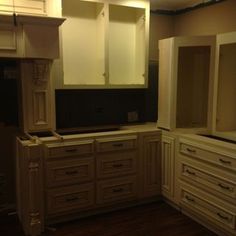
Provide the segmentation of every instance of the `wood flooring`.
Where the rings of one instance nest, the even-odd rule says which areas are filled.
[[[167,204],[163,202],[158,202],[130,208],[100,215],[92,216],[85,218],[55,225],[45,231],[44,236],[215,236],[215,234],[211,232]],[[0,236],[22,236],[24,235],[16,218],[12,217],[8,217],[0,220]]]

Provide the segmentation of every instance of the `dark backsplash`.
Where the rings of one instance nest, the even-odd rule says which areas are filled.
[[[69,90],[56,90],[56,117],[57,129],[77,127],[105,125],[126,124],[128,123],[128,112],[138,112],[138,120],[133,123],[140,123],[150,121],[156,122],[157,118],[157,64],[150,63],[149,68],[149,89],[91,89]]]

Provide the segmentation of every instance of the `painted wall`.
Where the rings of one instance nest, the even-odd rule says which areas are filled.
[[[157,61],[158,59],[158,40],[165,38],[172,37],[174,33],[174,18],[173,16],[163,15],[159,15],[151,13],[150,16],[150,29],[149,52],[149,59],[152,61]]]
[[[236,0],[228,0],[206,7],[197,9],[174,17],[174,34],[177,36],[200,35],[207,35],[227,32],[236,31]]]

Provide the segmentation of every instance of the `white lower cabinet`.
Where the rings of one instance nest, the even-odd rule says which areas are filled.
[[[203,138],[197,135],[189,135],[192,137],[181,137],[179,140],[178,158],[180,165],[179,164],[180,188],[180,206],[183,212],[205,225],[220,235],[236,235],[236,178],[235,163],[236,149],[235,145],[219,141],[213,139]]]
[[[24,137],[23,139],[17,138],[17,184],[18,214],[26,235],[40,235],[44,230],[45,225],[56,222],[99,212],[139,204],[158,198],[160,194],[160,139],[161,135],[160,131],[144,132],[137,132],[132,130],[124,131],[76,135],[64,136],[45,137],[39,138],[35,137],[31,140]]]

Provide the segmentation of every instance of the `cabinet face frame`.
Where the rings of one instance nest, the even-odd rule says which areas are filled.
[[[207,126],[206,128],[210,129],[211,125],[212,107],[212,94],[213,74],[215,51],[215,36],[193,36],[189,37],[179,37],[164,39],[159,41],[160,56],[167,58],[160,58],[159,81],[159,98],[158,127],[160,127],[168,130],[172,130],[176,129],[177,124],[176,120],[177,116],[177,102],[178,70],[179,48],[182,47],[188,47],[209,46],[211,50],[210,51],[210,66],[209,70],[208,101],[206,101],[208,105],[207,122]],[[160,51],[163,50],[163,52]]]
[[[104,69],[101,73],[101,77],[104,77],[103,82],[101,78],[98,84],[96,80],[91,83],[85,84],[84,82],[81,84],[74,84],[76,83],[70,84],[71,83],[64,84],[63,58],[59,61],[58,66],[59,72],[54,72],[57,79],[55,82],[55,87],[58,89],[72,89],[95,88],[144,88],[148,86],[148,55],[149,33],[149,20],[150,16],[149,9],[150,9],[149,2],[145,0],[139,1],[127,1],[121,0],[117,1],[101,0],[87,0],[82,2],[92,4],[99,4],[104,5],[102,12],[104,14],[104,18],[103,23],[104,33],[103,37],[104,43],[104,58],[99,58],[104,61]],[[126,7],[132,9],[141,9],[145,14],[145,28],[143,32],[144,49],[143,52],[145,54],[143,59],[144,67],[144,72],[142,72],[144,78],[143,83],[136,83],[130,82],[127,84],[121,83],[111,84],[109,77],[109,29],[109,6],[122,7]],[[63,33],[62,36],[62,44],[61,46],[63,51]]]
[[[224,80],[222,79],[224,78],[220,78],[220,71],[219,71],[221,67],[220,65],[220,61],[222,57],[221,51],[220,48],[228,45],[233,44],[236,49],[236,32],[229,32],[231,33],[226,33],[217,35],[216,51],[215,64],[215,68],[214,85],[213,89],[214,89],[213,105],[213,109],[212,124],[213,124],[212,129],[212,133],[217,136],[228,139],[236,141],[236,129],[232,130],[228,130],[228,128],[224,127],[221,132],[217,127],[218,118],[218,112],[219,106],[218,102],[220,101],[219,95],[220,91],[219,85],[220,87],[220,79]],[[229,107],[234,105],[233,101],[232,103],[228,104],[225,104],[225,106],[229,106]],[[234,85],[228,85],[228,86],[232,87]],[[225,95],[223,99],[226,99]],[[222,111],[222,107],[221,105],[221,109]],[[230,116],[232,116],[232,112]],[[234,117],[234,121],[235,119],[236,117]],[[227,114],[229,113],[228,111]]]

